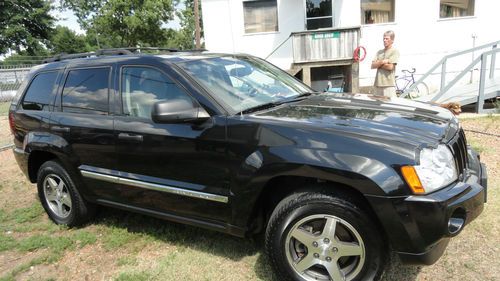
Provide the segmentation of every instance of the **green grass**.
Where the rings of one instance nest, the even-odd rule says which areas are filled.
[[[16,247],[16,240],[10,236],[5,234],[3,233],[4,232],[0,233],[0,252],[13,249]]]
[[[141,272],[124,272],[120,273],[118,277],[114,280],[117,281],[141,281],[152,280],[152,276],[151,273],[143,271]]]
[[[138,261],[136,257],[130,256],[124,256],[126,257],[122,257],[118,258],[118,259],[116,264],[119,266],[136,266],[138,263]]]
[[[30,207],[18,209],[15,210],[12,215],[13,216],[16,223],[22,223],[31,222],[36,220],[45,212],[43,208],[39,202],[35,202],[35,203],[30,206]]]
[[[0,102],[0,116],[4,116],[8,115],[8,111],[11,103],[9,102]]]
[[[132,246],[131,244],[139,242],[141,236],[137,234],[130,232],[126,229],[117,227],[110,227],[107,231],[103,238],[103,242],[105,249],[109,250],[113,250],[119,248],[126,246],[124,245]]]
[[[20,241],[16,247],[16,249],[22,252],[28,252],[44,248],[48,248],[54,252],[59,253],[72,246],[74,242],[70,238],[66,237],[62,237],[43,235],[35,235],[24,239]]]
[[[488,151],[488,148],[487,148],[482,145],[477,141],[473,139],[468,139],[468,143],[474,150],[480,154],[481,154]]]
[[[96,243],[97,242],[97,238],[96,234],[93,233],[88,231],[82,230],[78,230],[72,235],[71,240],[75,242],[75,243],[79,248],[83,248],[87,245],[91,245]]]

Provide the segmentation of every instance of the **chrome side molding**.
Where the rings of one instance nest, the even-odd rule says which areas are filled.
[[[131,179],[108,175],[103,174],[84,170],[80,170],[81,174],[85,177],[109,182],[127,185],[142,188],[168,193],[195,198],[218,202],[224,203],[228,203],[228,197],[219,195],[213,194],[190,190],[180,188],[176,187],[152,183]]]

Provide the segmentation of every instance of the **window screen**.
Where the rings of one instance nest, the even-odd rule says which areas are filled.
[[[362,24],[386,23],[390,22],[394,22],[395,7],[394,0],[361,0],[361,20]]]
[[[244,21],[245,33],[269,32],[278,31],[277,0],[259,0],[257,1],[247,1],[243,2],[244,16]]]
[[[474,8],[475,0],[440,0],[440,18],[465,17],[463,16],[474,16]]]
[[[22,104],[22,108],[28,110],[48,110],[49,106],[52,102],[52,93],[58,73],[56,72],[47,72],[39,74],[34,78],[26,92]]]
[[[93,113],[106,114],[108,110],[109,82],[109,68],[92,68],[90,69],[79,69],[70,71],[67,77],[62,96],[62,107],[64,112],[87,113]]]

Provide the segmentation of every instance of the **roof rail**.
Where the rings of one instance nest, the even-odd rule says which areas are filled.
[[[141,53],[141,51],[156,51],[179,52],[202,52],[207,50],[205,49],[181,50],[174,48],[149,47],[128,47],[124,48],[120,48],[100,49],[94,52],[90,52],[71,54],[67,54],[63,53],[53,56],[55,57],[44,59],[41,63],[47,63],[65,60],[68,59],[85,58],[95,56],[120,55],[131,55],[135,53]]]
[[[125,49],[101,49],[94,52],[89,52],[72,54],[68,54],[62,53],[54,56],[54,57],[46,59],[43,60],[42,63],[47,63],[65,60],[67,59],[84,58],[85,58],[93,56],[114,55],[127,55],[134,54],[130,51]]]

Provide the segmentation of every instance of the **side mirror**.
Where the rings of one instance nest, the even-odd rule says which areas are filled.
[[[170,99],[172,100],[157,101],[153,106],[151,115],[152,119],[155,123],[198,123],[207,120],[210,116],[203,108],[198,105],[193,105],[193,102],[188,100],[182,99]]]

